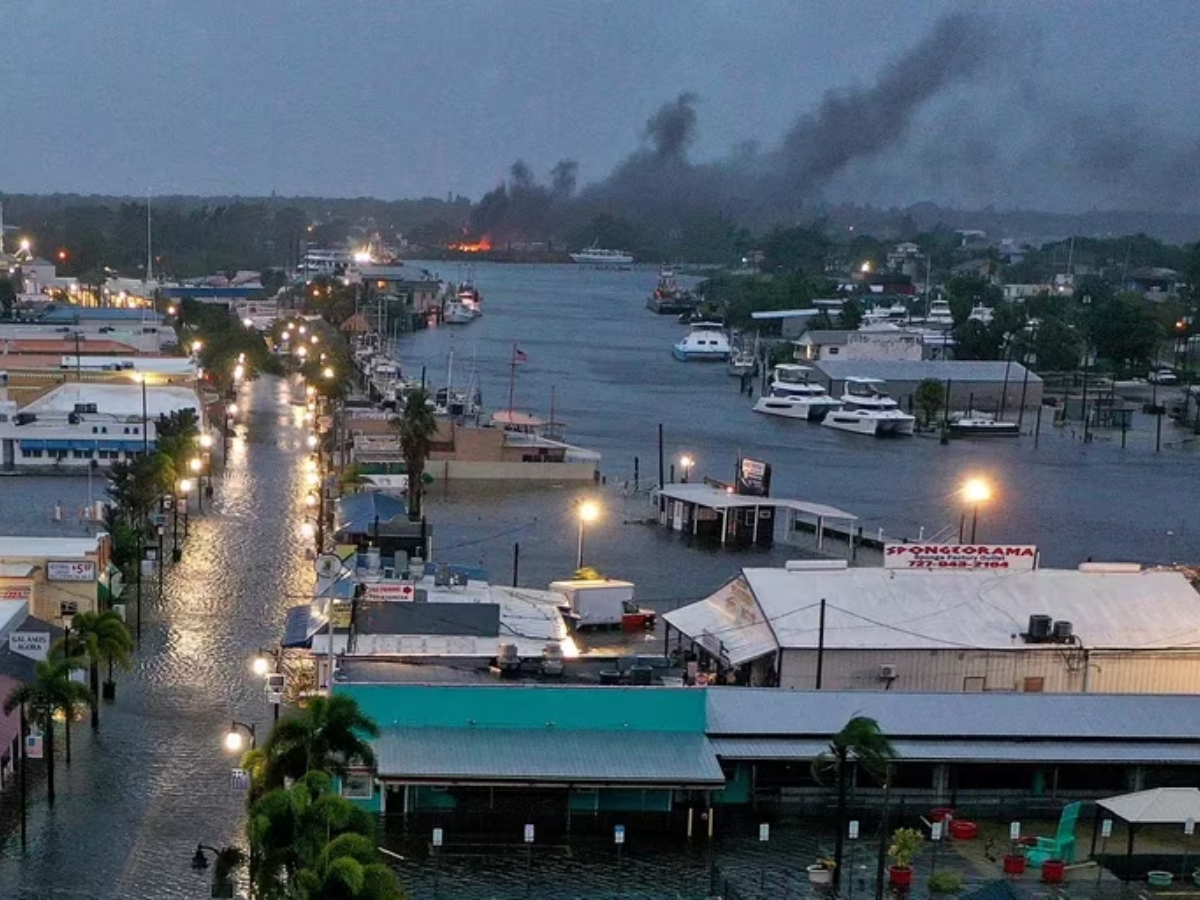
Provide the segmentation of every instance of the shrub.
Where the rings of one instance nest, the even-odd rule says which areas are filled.
[[[948,871],[940,871],[932,874],[928,880],[928,887],[931,893],[940,894],[951,894],[959,892],[964,886],[963,878],[959,874]]]

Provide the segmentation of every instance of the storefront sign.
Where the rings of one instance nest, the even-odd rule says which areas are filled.
[[[366,583],[364,596],[368,601],[410,601],[414,599],[415,588],[412,584],[403,584],[402,583]]]
[[[32,585],[4,585],[0,587],[0,600],[11,600],[28,601],[31,599],[32,589]]]
[[[891,569],[991,569],[1011,571],[1031,570],[1036,566],[1037,548],[1033,545],[978,545],[902,543],[887,543],[884,549],[884,567]]]
[[[47,567],[47,581],[66,581],[79,582],[94,581],[96,577],[96,564],[91,561],[79,561],[75,562],[48,562]]]
[[[351,604],[331,604],[330,615],[333,623],[336,628],[349,628],[351,621]]]
[[[766,497],[770,495],[771,467],[768,463],[747,458],[739,459],[736,493],[741,495]]]
[[[49,632],[14,632],[9,635],[9,648],[11,652],[36,661],[46,660],[51,642]]]

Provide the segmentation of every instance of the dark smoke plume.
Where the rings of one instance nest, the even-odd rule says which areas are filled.
[[[829,93],[815,110],[798,118],[776,148],[763,153],[747,141],[725,160],[696,164],[686,155],[697,131],[696,96],[686,92],[664,106],[646,121],[643,146],[621,162],[607,178],[574,194],[575,164],[559,163],[548,188],[537,183],[525,163],[514,164],[507,182],[483,197],[473,216],[472,228],[500,240],[560,238],[602,213],[622,218],[665,234],[694,217],[722,213],[748,224],[772,224],[793,218],[851,163],[881,156],[905,140],[918,113],[929,100],[980,75],[995,40],[980,17],[956,13],[942,18],[925,39],[883,70],[873,84]]]

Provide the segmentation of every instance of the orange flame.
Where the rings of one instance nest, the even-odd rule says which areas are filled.
[[[470,253],[476,253],[492,251],[493,247],[489,237],[485,236],[475,242],[464,241],[452,243],[448,245],[448,250]]]

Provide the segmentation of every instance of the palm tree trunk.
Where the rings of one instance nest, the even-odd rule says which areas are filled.
[[[93,659],[90,662],[90,668],[89,673],[90,685],[95,702],[91,704],[91,726],[93,730],[98,730],[100,724],[99,711],[99,704],[98,700],[100,696],[99,683],[99,668],[97,660]]]
[[[45,753],[47,764],[47,777],[48,805],[53,807],[55,800],[55,759],[53,733],[53,716],[47,708],[43,717]]]
[[[837,831],[835,843],[835,866],[833,872],[832,879],[835,886],[840,884],[846,827],[847,809],[847,785],[848,753],[843,751],[838,753],[838,788],[837,811]]]

